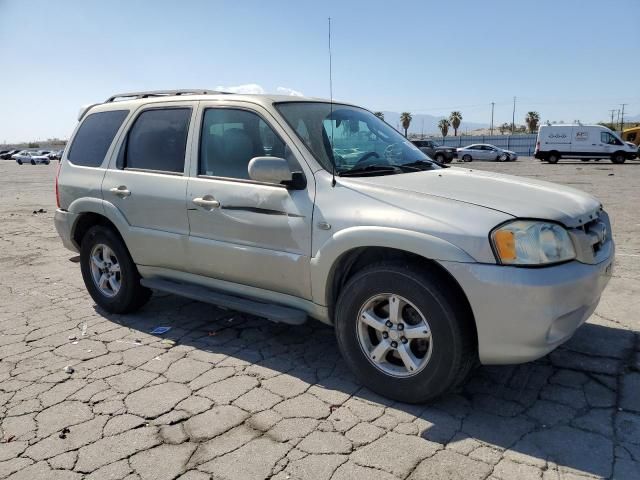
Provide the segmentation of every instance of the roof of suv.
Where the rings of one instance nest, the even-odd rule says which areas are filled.
[[[80,120],[91,110],[95,108],[99,111],[127,108],[156,103],[187,100],[194,101],[215,101],[222,100],[250,102],[265,106],[281,102],[331,102],[327,99],[301,96],[266,94],[246,94],[222,92],[203,89],[191,89],[187,90],[155,91],[117,94],[110,97],[104,102],[89,105],[82,107],[77,119]],[[349,106],[347,102],[337,102],[333,102]]]

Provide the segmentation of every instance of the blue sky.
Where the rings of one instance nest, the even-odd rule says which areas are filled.
[[[608,110],[625,103],[629,115],[640,115],[640,62],[638,58],[640,5],[637,0],[619,0],[615,2],[541,0],[534,2],[459,0],[455,2],[431,1],[326,1],[318,2],[274,0],[190,1],[0,0],[0,142],[69,136],[81,105],[103,100],[114,92],[164,88],[233,86],[255,84],[270,93],[283,86],[312,96],[328,97],[327,19],[332,16],[333,40],[334,97],[374,109],[444,115],[457,108],[467,121],[489,123],[491,101],[495,101],[495,123],[510,121],[512,96],[518,96],[516,118],[520,123],[528,110],[538,110],[543,120],[598,121],[608,118]]]

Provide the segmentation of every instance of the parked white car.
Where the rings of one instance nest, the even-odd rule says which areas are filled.
[[[39,164],[43,164],[47,165],[51,162],[48,156],[48,152],[44,153],[40,151],[22,151],[12,156],[12,160],[13,158],[20,166],[24,163],[29,163],[33,165]]]
[[[468,146],[459,148],[457,150],[457,155],[459,160],[467,162],[475,160],[498,161],[513,161],[517,160],[518,156],[516,152],[505,150],[489,144],[473,144]]]
[[[638,155],[638,146],[624,142],[617,133],[604,126],[598,125],[580,125],[553,124],[541,126],[538,133],[535,154],[535,158],[551,163],[556,163],[563,158],[586,160],[593,159],[610,159],[612,163],[620,164],[629,159],[635,159]]]

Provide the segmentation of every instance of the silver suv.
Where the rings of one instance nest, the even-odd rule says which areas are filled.
[[[474,364],[520,363],[539,358],[566,341],[594,310],[611,274],[614,252],[609,219],[598,200],[577,190],[544,182],[435,164],[397,131],[365,109],[346,104],[296,97],[224,94],[218,92],[187,90],[122,94],[80,111],[79,122],[61,161],[57,184],[56,226],[65,246],[80,253],[82,274],[89,293],[101,309],[116,313],[132,312],[148,302],[152,289],[176,294],[258,315],[281,323],[302,324],[309,316],[334,326],[344,361],[365,385],[386,396],[406,402],[422,402],[463,383]]]

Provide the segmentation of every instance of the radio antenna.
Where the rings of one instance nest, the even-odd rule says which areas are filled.
[[[330,113],[331,135],[331,140],[330,144],[331,148],[331,157],[330,155],[332,166],[332,187],[335,187],[336,183],[335,172],[336,172],[335,163],[335,157],[333,152],[334,142],[334,131],[333,108],[332,76],[332,65],[331,42],[331,17],[328,17],[328,42],[329,64],[329,78],[330,100]]]

